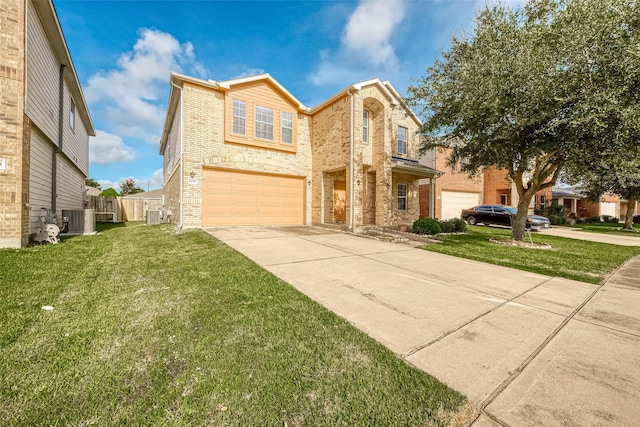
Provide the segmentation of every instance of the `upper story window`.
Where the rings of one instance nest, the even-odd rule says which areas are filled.
[[[408,129],[405,127],[399,126],[398,129],[398,154],[407,154],[407,141]]]
[[[282,129],[281,138],[283,143],[292,144],[293,140],[292,135],[293,137],[293,117],[291,113],[287,112],[282,112]]]
[[[460,170],[463,171],[464,171],[467,166],[468,166],[469,162],[468,158],[466,157],[462,157],[460,163]]]
[[[71,128],[71,129],[75,129],[75,104],[73,100],[74,99],[70,99],[69,118],[69,124]]]
[[[406,211],[407,209],[407,185],[405,184],[398,184],[397,193],[397,209],[401,211]]]
[[[458,167],[457,169],[457,160],[456,160],[451,163],[451,168],[452,172],[453,172],[457,171]]]
[[[264,139],[273,140],[273,109],[264,107],[256,106],[256,137]]]
[[[233,100],[233,133],[243,135],[245,135],[246,131],[246,106],[245,102],[237,100]]]
[[[363,134],[362,138],[364,143],[368,143],[369,141],[369,113],[367,110],[363,110],[363,128],[362,130]]]

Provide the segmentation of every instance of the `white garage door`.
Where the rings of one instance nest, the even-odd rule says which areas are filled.
[[[298,177],[271,175],[237,171],[207,169],[203,170],[203,193],[202,226],[249,225],[302,225],[304,221],[304,178]]]
[[[600,202],[600,215],[602,216],[607,215],[612,217],[616,217],[616,203],[614,202]]]
[[[480,204],[480,193],[447,191],[443,191],[441,199],[441,219],[459,218],[463,209],[471,208]]]

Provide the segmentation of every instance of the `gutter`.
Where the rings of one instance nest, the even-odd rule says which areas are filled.
[[[184,213],[183,204],[183,178],[184,180],[183,171],[184,145],[184,127],[183,116],[184,112],[183,103],[183,95],[182,88],[174,83],[170,79],[170,85],[179,91],[180,95],[180,162],[180,169],[179,173],[180,179],[179,200],[180,208],[180,223],[176,226],[181,230],[183,226],[183,211]]]

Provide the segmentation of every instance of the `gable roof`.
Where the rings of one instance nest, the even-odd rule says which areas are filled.
[[[255,75],[218,82],[216,82],[219,86],[225,89],[231,89],[232,86],[248,83],[263,81],[267,81],[277,88],[281,92],[293,103],[296,104],[299,110],[307,111],[309,109],[268,73],[263,74]]]
[[[348,94],[354,91],[359,91],[369,86],[375,85],[391,103],[393,106],[400,105],[417,124],[419,125],[423,124],[413,111],[405,104],[401,95],[394,88],[389,81],[382,81],[378,78],[374,78],[350,85],[330,98],[324,101],[318,105],[310,109],[310,113],[312,114],[322,109]]]

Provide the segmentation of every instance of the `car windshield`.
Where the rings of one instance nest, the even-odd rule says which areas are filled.
[[[512,215],[516,215],[517,213],[517,209],[512,207],[504,207],[505,210],[509,211]]]

